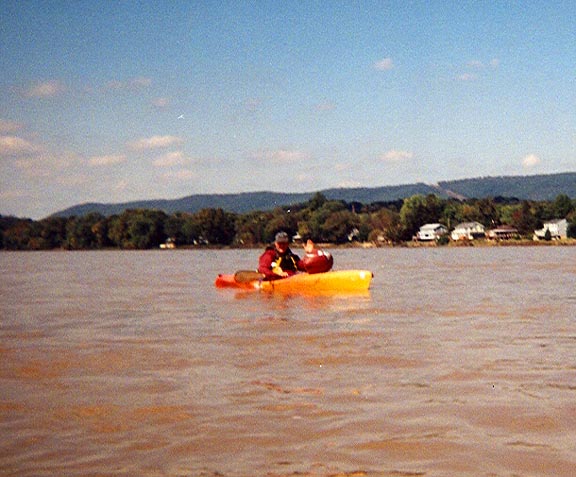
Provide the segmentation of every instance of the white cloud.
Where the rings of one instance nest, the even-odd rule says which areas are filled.
[[[501,61],[497,58],[493,58],[493,59],[486,63],[482,61],[478,60],[474,60],[468,61],[467,66],[472,69],[480,70],[488,68],[496,69],[499,65]]]
[[[121,180],[114,184],[113,189],[116,192],[123,192],[127,190],[129,186],[129,184],[127,180]]]
[[[25,96],[29,98],[47,98],[56,96],[64,91],[64,85],[59,81],[56,80],[46,81],[47,82],[38,83],[32,86],[25,91]]]
[[[249,98],[243,102],[243,107],[245,111],[252,112],[256,112],[260,109],[262,104],[262,100],[258,98]]]
[[[152,104],[155,108],[160,109],[165,109],[170,105],[170,101],[168,98],[164,97],[159,97],[152,100]]]
[[[47,178],[51,176],[53,171],[43,165],[41,162],[34,158],[22,158],[15,161],[15,166],[28,178]]]
[[[394,64],[392,58],[387,57],[380,60],[374,63],[374,68],[377,70],[382,71],[386,71],[390,70],[394,68]]]
[[[1,190],[0,193],[0,199],[3,200],[8,200],[19,199],[25,197],[26,195],[24,191],[19,189],[12,189],[10,190]]]
[[[541,159],[538,156],[534,154],[529,154],[522,159],[522,164],[525,169],[531,169],[537,166],[541,163]]]
[[[461,81],[474,81],[478,79],[479,75],[483,75],[487,74],[486,71],[491,69],[494,70],[499,67],[500,61],[498,58],[494,58],[489,61],[485,62],[478,60],[471,60],[466,63],[466,69],[468,70],[457,76],[456,78]]]
[[[74,152],[64,151],[65,152],[52,153],[46,154],[38,156],[38,159],[42,161],[47,167],[51,169],[64,170],[69,170],[75,166],[84,166],[84,160],[79,155]]]
[[[106,88],[110,90],[121,91],[138,91],[149,88],[152,84],[152,79],[145,77],[136,77],[130,79],[126,81],[112,80],[106,84]]]
[[[128,83],[129,87],[137,89],[150,87],[152,85],[152,81],[150,78],[142,77],[138,77],[131,79]]]
[[[116,155],[111,155],[95,156],[90,158],[88,162],[90,166],[109,166],[121,163],[126,160],[126,156],[121,154]]]
[[[255,159],[274,162],[277,163],[291,163],[306,160],[310,158],[309,154],[305,152],[297,150],[280,149],[278,150],[270,150],[258,151],[254,156]]]
[[[65,175],[73,173],[73,170],[77,169],[85,163],[80,156],[74,153],[64,151],[56,154],[49,152],[42,152],[38,154],[26,155],[19,158],[15,161],[15,166],[24,173],[27,177],[34,178],[38,178],[57,177],[63,174]]]
[[[361,187],[362,185],[360,182],[351,180],[347,180],[345,181],[339,182],[338,185],[339,188],[352,188]]]
[[[189,169],[181,169],[183,170],[165,172],[162,176],[165,180],[169,180],[186,181],[194,179],[197,177],[197,174],[193,171]]]
[[[120,82],[122,81],[115,80],[111,80],[106,84],[106,88],[112,90],[120,90],[124,88],[124,83]]]
[[[86,174],[82,173],[73,173],[69,174],[60,175],[56,176],[55,181],[57,184],[68,187],[75,187],[83,185],[89,183],[89,178]]]
[[[185,164],[187,162],[185,157],[182,151],[173,151],[165,154],[157,158],[153,161],[153,165],[160,168],[167,167],[171,167]]]
[[[7,156],[21,156],[30,154],[38,152],[40,148],[26,140],[16,136],[0,136],[0,156],[6,155]]]
[[[334,165],[334,170],[338,172],[346,171],[347,170],[351,169],[352,166],[350,164],[346,163],[338,163]]]
[[[462,73],[464,74],[460,74],[457,78],[461,81],[473,81],[477,79],[477,75],[473,73]]]
[[[414,157],[413,153],[409,151],[399,150],[389,150],[380,156],[380,159],[385,162],[397,162],[410,159]]]
[[[6,134],[13,133],[23,128],[23,124],[12,121],[0,119],[0,134]]]
[[[468,66],[471,68],[480,69],[484,68],[484,63],[478,60],[472,60],[468,62]]]
[[[128,144],[129,148],[135,150],[148,150],[152,149],[165,148],[176,145],[180,144],[183,142],[182,138],[177,137],[168,135],[164,136],[160,136],[156,135],[149,138],[142,138],[138,140],[132,142]]]
[[[326,101],[327,102],[318,103],[315,107],[316,111],[323,112],[332,111],[336,109],[336,105],[332,102]]]

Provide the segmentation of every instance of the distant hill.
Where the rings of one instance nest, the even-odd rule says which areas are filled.
[[[204,194],[194,195],[172,200],[149,200],[110,204],[98,203],[85,203],[68,208],[51,215],[59,217],[81,216],[95,212],[100,213],[105,216],[119,214],[128,209],[151,209],[162,210],[167,213],[184,212],[193,213],[205,208],[221,208],[230,212],[245,213],[256,210],[270,210],[279,206],[286,206],[308,201],[317,192],[303,193],[280,193],[263,191],[265,192],[251,192],[232,194]],[[373,188],[330,189],[319,191],[329,199],[342,200],[349,202],[357,201],[363,203],[368,203],[384,201],[392,201],[419,194],[439,193],[434,187],[423,183],[419,184]]]
[[[545,175],[488,177],[449,181],[443,181],[436,184],[415,183],[415,184],[369,188],[336,188],[318,191],[329,199],[368,204],[378,202],[387,202],[405,198],[418,194],[435,194],[445,198],[450,197],[460,198],[513,197],[520,199],[537,200],[553,200],[560,194],[567,194],[571,199],[576,199],[576,172]],[[305,202],[317,192],[303,193],[281,193],[264,191],[232,194],[198,194],[172,200],[147,200],[113,204],[95,203],[87,203],[74,206],[53,214],[60,217],[81,216],[95,212],[107,216],[119,214],[128,209],[153,209],[162,210],[167,213],[184,212],[193,213],[205,208],[221,208],[230,212],[245,213],[256,210],[270,210],[279,206],[285,206]]]
[[[572,199],[576,199],[576,173],[562,173],[558,174],[525,176],[510,176],[488,177],[441,182],[437,184],[444,190],[451,191],[468,198],[505,197],[514,197],[529,200],[553,200],[560,194],[565,194]]]

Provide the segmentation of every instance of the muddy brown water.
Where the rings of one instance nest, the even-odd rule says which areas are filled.
[[[334,250],[335,268],[364,268],[376,273],[368,296],[281,296],[214,289],[215,274],[254,267],[259,251],[45,252],[0,254],[0,476],[573,476],[576,468],[576,247],[474,248],[418,249]]]

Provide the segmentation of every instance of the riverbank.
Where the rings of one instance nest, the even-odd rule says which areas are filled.
[[[536,241],[527,239],[494,240],[482,239],[453,241],[443,244],[433,241],[413,241],[397,243],[380,243],[355,241],[343,244],[327,243],[316,243],[316,249],[361,249],[384,248],[439,248],[484,247],[539,247],[576,246],[576,239],[566,239],[546,241],[542,240]],[[172,250],[215,250],[242,249],[259,250],[265,248],[268,244],[244,245],[217,245],[204,244],[200,245],[187,245],[159,248],[168,252]],[[30,250],[16,250],[0,249],[0,252],[23,251],[32,252],[45,251],[59,252],[104,251],[120,250],[125,251],[143,251],[129,248],[120,249],[113,247],[81,249],[72,250],[61,248]],[[302,244],[292,243],[291,248],[296,252],[302,248]],[[152,248],[147,250],[158,250],[158,248]]]
[[[536,241],[527,239],[494,240],[482,239],[477,239],[473,240],[451,241],[445,244],[441,244],[435,241],[413,241],[397,243],[385,243],[363,242],[355,241],[343,244],[327,243],[315,243],[317,249],[361,249],[384,248],[435,248],[439,247],[444,248],[479,247],[540,247],[563,246],[576,246],[576,239],[566,239],[546,241]],[[211,249],[263,249],[268,244],[260,244],[258,245],[224,246],[204,245],[175,247],[175,249],[204,250]],[[296,252],[302,248],[302,244],[296,243],[292,243],[291,248]]]
[[[352,242],[346,244],[316,243],[317,248],[328,249],[351,248],[410,248],[463,247],[523,247],[576,246],[576,239],[566,239],[545,241],[541,240],[537,241],[526,239],[494,240],[482,239],[455,241],[450,241],[444,244],[441,244],[435,241],[413,241],[397,243]],[[293,249],[299,245],[292,245]]]

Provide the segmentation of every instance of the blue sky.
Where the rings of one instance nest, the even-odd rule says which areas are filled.
[[[89,201],[114,202],[161,198],[176,198],[191,194],[260,191],[313,191],[334,187],[370,187],[484,176],[537,174],[576,171],[576,9],[573,1],[145,1],[3,1],[0,19],[0,214],[40,218],[69,206]]]

